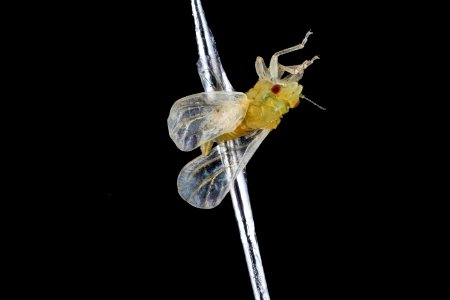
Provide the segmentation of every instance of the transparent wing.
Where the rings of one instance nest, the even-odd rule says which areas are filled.
[[[247,135],[228,142],[229,152],[226,152],[226,147],[221,143],[211,151],[208,156],[200,156],[188,163],[180,172],[177,183],[180,196],[190,204],[198,208],[202,208],[206,209],[213,208],[219,205],[230,189],[230,185],[235,179],[238,172],[242,171],[259,146],[271,130],[257,130]]]
[[[180,99],[175,102],[172,107],[168,119],[168,127],[170,136],[178,148],[183,151],[191,151],[206,142],[212,140],[225,133],[232,132],[242,121],[245,116],[247,109],[247,98],[245,93],[224,91],[219,91],[215,92],[207,92],[191,95]]]

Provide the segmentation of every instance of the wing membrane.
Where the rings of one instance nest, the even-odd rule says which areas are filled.
[[[207,92],[191,95],[177,100],[172,107],[168,119],[168,127],[170,136],[178,148],[183,151],[190,151],[198,147],[202,144],[215,138],[225,133],[232,132],[242,121],[245,116],[247,109],[247,98],[245,93],[225,91],[219,91],[215,92]]]
[[[219,205],[230,189],[231,184],[235,179],[237,174],[242,171],[259,146],[271,130],[256,130],[250,134],[228,142],[226,146],[222,143],[217,146],[210,152],[208,156],[200,156],[188,163],[180,172],[177,183],[180,196],[190,204],[198,208],[213,208]]]

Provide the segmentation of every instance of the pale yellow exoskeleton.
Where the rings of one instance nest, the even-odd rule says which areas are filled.
[[[302,78],[305,69],[319,57],[315,56],[310,60],[305,60],[302,64],[291,66],[284,66],[278,62],[278,56],[303,48],[312,32],[309,31],[301,43],[297,45],[275,53],[272,57],[268,69],[261,57],[257,57],[255,67],[259,79],[253,88],[246,93],[230,91],[206,92],[195,94],[182,98],[175,102],[171,109],[168,119],[168,127],[170,136],[180,150],[187,151],[200,147],[203,154],[187,164],[180,172],[177,183],[180,196],[193,206],[200,208],[212,208],[218,205],[228,192],[234,177],[227,174],[226,167],[221,159],[219,147],[211,148],[214,144],[233,139],[240,139],[235,150],[238,161],[233,169],[234,175],[243,169],[269,131],[277,127],[283,115],[298,105],[301,98],[309,100],[301,94],[303,86],[297,82]],[[286,71],[287,76],[282,77]]]

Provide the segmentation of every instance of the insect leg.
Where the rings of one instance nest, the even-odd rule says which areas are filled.
[[[275,80],[280,79],[279,72],[279,70],[278,57],[284,54],[285,54],[302,49],[303,49],[306,43],[308,38],[312,33],[311,31],[308,31],[305,36],[303,40],[300,44],[294,46],[277,52],[273,55],[270,62],[269,69],[270,75],[272,80]]]
[[[265,63],[262,57],[258,56],[256,59],[255,66],[256,72],[260,80],[263,79],[269,79],[269,71],[265,64]]]
[[[212,148],[214,144],[214,141],[209,141],[205,143],[200,146],[201,152],[203,156],[207,156]]]
[[[298,68],[302,65],[285,66],[281,64],[279,64],[279,68],[282,70],[287,72],[291,74],[297,74],[298,72]]]
[[[298,65],[290,66],[286,66],[279,64],[280,69],[287,72],[291,74],[285,77],[284,80],[289,81],[299,81],[302,77],[305,69],[312,64],[315,60],[320,58],[318,56],[314,56],[311,60],[305,60],[302,64]]]

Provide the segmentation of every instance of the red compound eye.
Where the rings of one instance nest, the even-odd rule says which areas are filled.
[[[277,84],[275,85],[271,88],[271,91],[275,94],[279,93],[281,88],[281,86]]]

